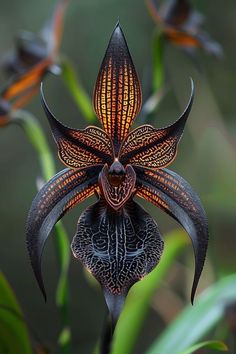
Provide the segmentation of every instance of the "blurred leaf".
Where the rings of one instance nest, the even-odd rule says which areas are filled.
[[[18,124],[23,130],[27,138],[31,145],[38,155],[41,166],[42,175],[44,182],[50,179],[55,173],[55,168],[53,159],[46,139],[43,131],[38,121],[30,112],[23,110],[17,110],[12,113],[11,118],[11,123]]]
[[[94,122],[96,119],[95,114],[92,107],[91,100],[91,99],[85,91],[78,79],[76,75],[76,73],[72,65],[67,59],[63,59],[61,63],[62,71],[62,76],[75,101],[79,109],[82,113],[83,114],[85,119],[90,123]]]
[[[198,297],[196,304],[193,306],[187,306],[177,318],[174,322],[172,322],[169,326],[155,342],[147,352],[147,354],[154,354],[158,353],[165,354],[176,354],[184,350],[198,341],[222,318],[224,314],[225,306],[232,301],[236,301],[236,274],[222,279],[205,291],[202,295]]]
[[[165,69],[163,57],[164,53],[164,40],[162,32],[158,32],[154,34],[153,49],[153,92],[157,92],[161,89],[163,89],[164,81]]]
[[[70,354],[71,352],[71,333],[70,328],[64,328],[60,334],[59,339],[58,341],[61,349],[61,352],[64,354]]]
[[[227,351],[228,349],[226,345],[222,342],[218,341],[206,341],[197,344],[181,352],[180,354],[191,354],[197,350],[201,348],[204,348],[215,349],[219,351]]]
[[[157,267],[147,276],[140,282],[133,286],[127,298],[123,312],[122,312],[116,328],[112,352],[114,354],[130,354],[135,344],[144,320],[147,314],[150,302],[157,288],[159,287],[176,258],[176,257],[186,245],[189,242],[183,230],[176,230],[165,236],[165,246],[161,261]]]
[[[29,336],[26,325],[23,318],[22,312],[13,292],[10,286],[5,278],[0,271],[0,354],[32,354],[32,350],[30,342]]]

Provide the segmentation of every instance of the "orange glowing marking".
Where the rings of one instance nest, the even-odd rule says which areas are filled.
[[[141,90],[139,81],[125,42],[123,38],[122,38],[120,46],[117,50],[119,50],[119,54],[114,52],[112,48],[112,40],[111,40],[96,82],[93,99],[95,112],[103,125],[105,131],[117,145],[121,143],[121,142],[126,136],[134,119],[140,111],[141,105]],[[117,32],[117,36],[121,35],[119,34],[120,29],[116,28],[113,33]]]

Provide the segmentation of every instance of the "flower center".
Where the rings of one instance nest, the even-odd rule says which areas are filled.
[[[116,159],[110,167],[108,171],[108,179],[111,185],[115,187],[119,186],[125,179],[125,176],[126,174],[124,166]]]

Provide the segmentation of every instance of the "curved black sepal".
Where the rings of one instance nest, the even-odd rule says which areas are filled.
[[[203,269],[208,245],[208,223],[204,209],[198,196],[193,190],[189,183],[180,176],[172,171],[166,169],[154,171],[139,168],[135,168],[135,172],[137,173],[137,195],[151,202],[163,210],[183,226],[189,235],[191,239],[194,251],[195,259],[195,271],[191,294],[191,302],[193,303],[199,280]]]
[[[172,134],[179,137],[179,139],[180,139],[183,133],[185,125],[186,122],[190,113],[192,107],[194,96],[194,83],[191,77],[190,78],[191,88],[191,92],[189,100],[185,109],[176,122],[175,122],[171,125],[164,128],[166,129],[168,128]]]
[[[43,90],[43,82],[41,82],[40,91],[42,105],[43,107],[49,122],[53,136],[56,142],[59,138],[64,136],[65,135],[66,135],[68,129],[70,129],[70,128],[61,123],[54,115],[49,108],[46,101]]]
[[[66,169],[60,172],[56,175],[48,182],[46,183],[36,196],[32,203],[28,216],[26,227],[26,235],[27,247],[32,267],[40,289],[46,301],[46,293],[42,277],[41,266],[41,259],[45,243],[53,227],[62,216],[87,197],[93,194],[97,181],[99,170],[98,168],[91,168],[78,171],[74,171],[70,169]]]

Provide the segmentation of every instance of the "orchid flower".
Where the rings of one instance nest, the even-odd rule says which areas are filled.
[[[55,223],[74,207],[91,195],[95,195],[98,200],[81,214],[71,246],[73,254],[93,275],[100,282],[113,322],[117,320],[130,287],[150,272],[159,262],[163,251],[164,243],[156,222],[134,199],[135,196],[146,199],[168,214],[183,226],[191,238],[195,255],[195,270],[191,298],[193,300],[203,267],[208,243],[208,230],[205,212],[197,195],[183,178],[166,168],[175,159],[178,144],[182,136],[185,124],[190,112],[193,100],[193,82],[190,99],[184,111],[174,123],[164,128],[155,128],[150,125],[142,125],[131,131],[131,126],[141,107],[141,89],[139,80],[121,27],[118,23],[113,32],[96,81],[93,99],[94,109],[104,129],[93,126],[89,126],[83,130],[69,128],[60,122],[49,109],[42,92],[42,101],[53,135],[58,147],[60,160],[67,168],[58,173],[48,182],[43,187],[36,196],[30,209],[27,224],[27,246],[33,270],[42,293],[47,298],[41,271],[41,258],[45,243]]]

